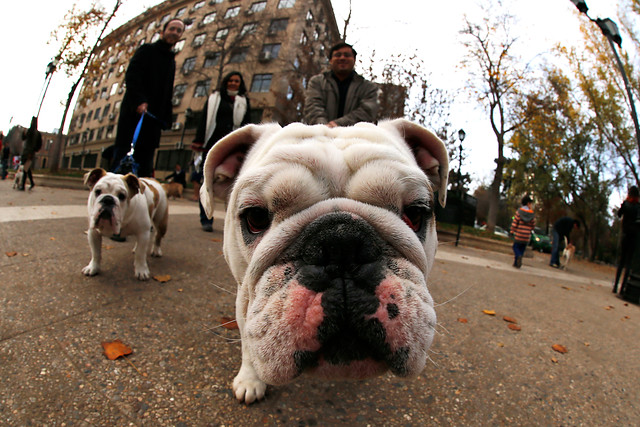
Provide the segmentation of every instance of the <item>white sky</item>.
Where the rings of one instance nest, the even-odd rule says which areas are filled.
[[[432,73],[435,86],[450,89],[464,89],[466,80],[464,73],[457,67],[464,54],[459,33],[465,12],[472,20],[477,19],[477,0],[395,0],[391,2],[380,0],[352,0],[352,18],[348,32],[348,42],[353,44],[362,58],[368,57],[372,50],[376,49],[376,59],[395,53],[418,53]],[[15,124],[28,126],[31,116],[36,113],[47,65],[58,49],[55,41],[48,44],[51,32],[61,24],[66,13],[75,2],[80,8],[87,8],[91,0],[25,0],[19,1],[1,1],[0,16],[6,17],[0,27],[0,39],[2,43],[2,63],[0,67],[0,129],[6,133]],[[570,0],[504,0],[519,22],[517,29],[522,60],[528,61],[541,54],[540,59],[558,42],[578,41],[579,18],[574,14],[575,7]],[[485,114],[473,100],[459,94],[452,118],[454,128],[464,128],[467,135],[464,145],[466,159],[462,170],[471,171],[473,179],[487,181],[495,168],[493,161],[497,153],[496,144]],[[52,131],[60,126],[63,108],[73,81],[57,72],[53,77],[39,119],[39,130]],[[113,29],[161,1],[157,0],[125,0],[114,22]],[[587,0],[590,16],[616,19],[616,0]],[[332,0],[340,31],[348,12],[348,0]],[[110,11],[116,0],[99,0]]]

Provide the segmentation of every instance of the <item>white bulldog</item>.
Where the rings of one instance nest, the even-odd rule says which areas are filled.
[[[156,180],[149,178],[137,178],[134,174],[120,175],[97,168],[85,175],[85,184],[91,189],[88,201],[89,225],[88,238],[92,257],[90,263],[81,271],[89,277],[98,274],[100,270],[102,239],[103,235],[109,237],[115,234],[123,236],[135,235],[136,239],[134,267],[136,278],[140,280],[148,280],[151,274],[146,260],[150,250],[151,256],[162,257],[162,252],[160,246],[162,238],[166,233],[168,221],[168,205],[166,193],[162,187]]]
[[[425,367],[437,320],[427,286],[427,279],[435,257],[437,241],[434,213],[434,191],[438,191],[440,204],[445,205],[449,158],[444,144],[431,132],[402,118],[376,125],[365,123],[343,128],[294,124],[282,128],[276,124],[244,126],[218,142],[206,157],[201,199],[208,214],[212,214],[214,197],[229,198],[224,231],[224,255],[238,284],[236,315],[242,341],[242,364],[232,386],[237,400],[250,403],[265,396],[266,384],[277,385],[287,383],[306,371],[327,378],[366,378],[389,370],[402,377],[417,376]]]

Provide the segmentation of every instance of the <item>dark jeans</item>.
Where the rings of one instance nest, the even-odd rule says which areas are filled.
[[[629,270],[629,265],[633,256],[637,235],[629,233],[625,233],[622,237],[620,251],[620,257],[619,262],[616,273],[614,285],[614,291],[617,287],[622,271],[626,269],[625,275],[625,279],[628,274]]]
[[[553,230],[552,252],[551,253],[550,265],[559,265],[559,261],[560,251],[564,249],[564,237],[561,237],[557,231]]]
[[[208,218],[204,209],[201,202],[199,202],[200,215],[200,219],[201,225],[212,225],[214,220],[213,217],[210,219]]]
[[[527,242],[514,242],[513,247],[513,251],[516,258],[521,257],[524,255],[527,246]]]

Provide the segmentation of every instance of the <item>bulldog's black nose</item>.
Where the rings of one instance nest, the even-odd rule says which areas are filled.
[[[116,202],[114,197],[110,195],[107,195],[100,200],[100,203],[104,206],[113,206],[117,203]]]
[[[382,253],[383,242],[370,224],[360,219],[356,219],[345,213],[329,214],[317,220],[308,226],[302,236],[301,259],[303,266],[301,270],[304,285],[317,292],[321,292],[331,287],[352,284],[357,287],[373,291],[380,279],[380,267],[379,263]]]

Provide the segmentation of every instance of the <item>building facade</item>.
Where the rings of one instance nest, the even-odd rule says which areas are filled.
[[[339,33],[330,0],[167,0],[133,19],[104,38],[90,66],[71,119],[66,143],[63,150],[61,168],[87,169],[108,164],[104,151],[114,143],[120,106],[125,92],[124,77],[130,58],[140,45],[156,41],[165,23],[176,16],[187,23],[183,38],[174,47],[176,54],[176,72],[173,97],[173,116],[171,128],[163,133],[155,161],[156,176],[161,178],[174,169],[176,162],[188,168],[191,157],[190,145],[208,95],[217,88],[224,75],[231,71],[240,71],[246,83],[251,106],[251,122],[273,121],[285,124],[300,120],[304,101],[304,88],[309,77],[327,67],[329,48],[339,40]]]

